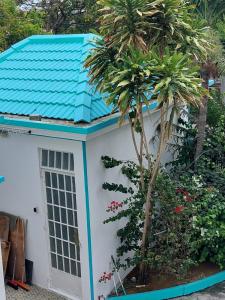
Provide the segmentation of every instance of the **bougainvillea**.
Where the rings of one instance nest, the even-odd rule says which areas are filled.
[[[153,216],[151,224],[150,241],[146,261],[150,268],[158,269],[159,272],[167,272],[182,276],[191,266],[207,261],[214,262],[222,268],[225,268],[225,214],[225,153],[225,119],[223,116],[215,129],[208,133],[204,148],[204,153],[200,157],[195,170],[191,159],[186,159],[186,142],[181,153],[184,157],[178,156],[178,159],[167,172],[164,168],[158,175],[155,188],[152,194],[152,206]],[[113,201],[108,204],[107,211],[111,213],[105,223],[126,219],[125,225],[118,230],[117,234],[120,240],[120,245],[117,250],[117,258],[120,266],[125,268],[138,264],[142,259],[140,252],[140,244],[143,227],[143,207],[145,195],[145,190],[140,190],[140,170],[134,162],[122,161],[107,157],[102,157],[106,169],[117,167],[125,177],[126,184],[110,182],[103,183],[103,188],[108,191],[117,192],[119,201]],[[148,173],[144,171],[144,181],[147,182]],[[126,260],[122,259],[126,253]]]
[[[112,276],[112,275],[111,271],[110,273],[104,272],[102,276],[100,277],[99,282],[102,283],[102,282],[106,283],[106,282],[111,280]]]
[[[115,213],[118,209],[123,207],[123,202],[113,201],[108,205],[106,212],[107,210],[107,212],[111,212]]]
[[[174,212],[178,214],[182,212],[184,212],[182,211],[186,208],[182,205],[178,205],[180,206],[175,207],[174,211],[176,211]]]

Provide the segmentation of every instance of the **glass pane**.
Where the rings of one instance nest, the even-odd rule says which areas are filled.
[[[62,236],[64,240],[68,240],[68,236],[67,227],[68,226],[62,225]]]
[[[73,171],[74,171],[74,159],[73,154],[70,154],[70,170]]]
[[[69,260],[70,259],[64,258],[64,264],[65,272],[70,273]]]
[[[57,174],[55,173],[50,174],[52,175],[52,187],[54,188],[58,188],[57,179]]]
[[[55,221],[60,222],[59,209],[59,207],[54,206],[54,213]]]
[[[69,238],[70,242],[75,243],[75,229],[71,227],[69,227]]]
[[[48,151],[46,150],[42,150],[42,166],[47,166],[48,164]]]
[[[56,255],[52,253],[51,254],[51,258],[52,266],[53,268],[57,268]]]
[[[76,198],[76,194],[74,194],[72,195],[73,199],[73,204],[75,211],[77,209]]]
[[[61,169],[61,153],[60,152],[56,152],[56,168]]]
[[[49,220],[53,220],[53,206],[52,205],[48,205],[48,218]]]
[[[55,239],[51,237],[50,238],[50,249],[52,252],[56,252],[55,241]]]
[[[52,199],[51,190],[50,188],[46,188],[47,201],[48,203],[52,203]]]
[[[79,262],[77,262],[77,265],[78,277],[81,277],[81,266]]]
[[[64,170],[68,170],[68,153],[63,153],[63,168]]]
[[[51,236],[55,236],[54,223],[50,221],[49,222],[49,233]]]
[[[68,210],[68,224],[72,226],[74,225],[73,215],[73,211],[72,210]]]
[[[57,244],[57,254],[61,254],[62,256],[62,244],[61,240],[56,239],[58,240],[56,240]]]
[[[47,187],[51,187],[50,174],[49,172],[45,172],[45,179],[46,185]]]
[[[71,274],[76,275],[77,275],[77,271],[76,262],[71,260]]]
[[[72,177],[72,189],[74,193],[76,191],[75,186],[75,179],[76,178]]]
[[[69,248],[68,250],[69,245],[68,242],[63,242],[63,246],[64,256],[69,257]]]
[[[55,152],[53,151],[49,151],[49,167],[55,168],[54,167]]]
[[[60,205],[65,207],[66,206],[65,199],[65,192],[60,191],[59,193],[60,195]]]
[[[53,201],[55,205],[59,205],[59,200],[58,191],[57,190],[53,190]]]
[[[71,191],[71,177],[69,176],[65,176],[66,185],[66,189],[67,191]]]
[[[60,225],[61,224],[55,223],[56,235],[56,237],[61,238],[61,230]]]
[[[67,224],[67,219],[66,210],[67,209],[61,208],[61,222],[65,224]]]
[[[73,208],[72,201],[72,194],[67,192],[66,194],[67,198],[67,208],[71,208],[72,209]]]
[[[75,259],[76,259],[75,250],[75,245],[74,244],[70,244],[70,258]]]
[[[79,245],[79,240],[78,229],[74,229],[74,236],[75,244],[78,245]]]
[[[62,256],[57,255],[59,256],[57,256],[58,260],[58,269],[63,271],[63,260]]]
[[[80,247],[78,246],[76,246],[76,250],[77,256],[76,258],[79,262],[80,260]]]
[[[64,176],[60,174],[58,174],[59,189],[65,190],[63,189],[65,189],[64,184]]]
[[[75,226],[76,227],[78,227],[77,216],[77,212],[74,212]]]

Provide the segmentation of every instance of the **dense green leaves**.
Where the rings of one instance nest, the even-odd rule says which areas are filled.
[[[4,50],[13,44],[31,35],[36,34],[43,33],[42,29],[43,21],[41,12],[30,10],[32,11],[26,12],[22,11],[18,9],[14,0],[1,0],[0,5],[0,51]]]

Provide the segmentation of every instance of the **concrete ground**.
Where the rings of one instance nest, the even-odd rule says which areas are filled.
[[[40,288],[35,286],[33,286],[31,287],[31,291],[28,292],[21,289],[15,290],[12,288],[8,286],[6,286],[6,299],[9,300],[65,300],[67,299],[63,297],[56,294]]]
[[[22,289],[15,290],[10,287],[6,286],[6,299],[9,300],[67,300],[67,299],[54,293],[48,291],[35,286],[31,286],[31,291],[27,292],[22,290]],[[225,283],[221,283],[213,287],[198,293],[188,296],[177,298],[175,299],[178,300],[225,300]]]
[[[177,298],[175,299],[180,300],[225,300],[225,284],[224,282],[222,283],[217,285],[201,292],[188,296]]]

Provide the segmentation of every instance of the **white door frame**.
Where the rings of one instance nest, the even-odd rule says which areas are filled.
[[[76,178],[75,177],[74,171],[67,171],[50,167],[43,167],[40,162],[41,179],[42,183],[43,197],[44,201],[43,206],[44,207],[46,230],[45,229],[46,235],[47,249],[48,253],[49,265],[49,274],[50,276],[48,285],[50,290],[56,291],[58,293],[64,295],[70,299],[72,299],[76,300],[80,299],[82,293],[81,290],[82,290],[81,283],[81,279],[80,277],[69,274],[64,271],[59,270],[52,267],[51,253],[49,237],[50,237],[49,222],[48,215],[47,200],[46,187],[47,187],[45,178],[45,174],[46,172],[59,174],[64,176],[64,185],[65,183],[65,176],[70,176],[72,181],[72,177]],[[68,291],[60,289],[60,287],[58,290],[57,286],[54,286],[54,277],[57,272],[61,273],[61,278],[64,282],[69,282],[71,277],[74,281],[73,283],[73,287],[77,285],[77,291],[73,291],[76,292],[77,296],[71,295],[71,290],[68,294]],[[48,149],[50,150],[47,151],[61,152],[63,153],[63,151],[53,150]],[[40,149],[40,154],[42,150],[43,149]],[[58,208],[61,208],[60,204]],[[60,214],[60,219],[61,217],[61,212]],[[69,152],[64,152],[64,153],[68,153]],[[66,207],[67,209],[68,211],[68,207]],[[63,240],[62,238],[62,242],[63,244]],[[53,188],[52,185],[51,188]]]

